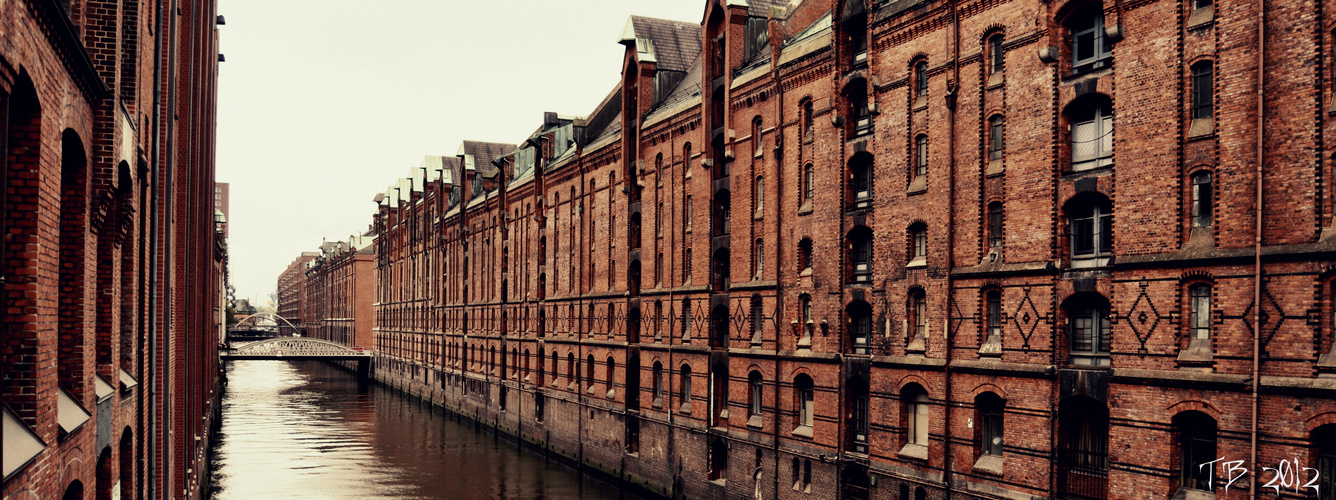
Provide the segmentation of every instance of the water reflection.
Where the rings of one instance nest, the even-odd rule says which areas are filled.
[[[316,362],[234,361],[227,367],[229,383],[222,405],[223,414],[211,461],[214,499],[299,498],[526,498],[626,498],[616,488],[576,472],[485,431],[444,416],[415,401],[376,386],[360,386],[351,374]]]

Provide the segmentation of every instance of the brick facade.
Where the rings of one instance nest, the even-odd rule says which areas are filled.
[[[376,275],[374,260],[376,244],[374,237],[355,237],[346,242],[328,242],[322,245],[321,252],[308,263],[302,273],[302,304],[305,310],[303,335],[361,349],[373,349],[373,310]]]
[[[152,3],[93,0],[18,0],[0,3],[0,135],[5,153],[0,169],[0,232],[5,236],[0,255],[0,365],[5,457],[0,496],[7,499],[88,498],[198,498],[216,377],[216,343],[223,320],[225,248],[214,227],[213,115],[217,52],[213,1],[176,2],[181,15],[155,11]]]
[[[1193,2],[846,2],[835,0],[709,2],[699,24],[632,18],[624,32],[623,80],[588,117],[547,114],[537,132],[518,146],[464,141],[456,156],[429,162],[377,198],[376,377],[588,465],[662,493],[698,498],[731,496],[893,498],[1161,498],[1208,488],[1219,498],[1244,498],[1285,459],[1327,477],[1336,476],[1336,358],[1333,354],[1333,167],[1323,137],[1332,124],[1331,33],[1324,31],[1324,3]],[[1234,467],[1196,467],[1221,457],[1253,472],[1225,489]]]
[[[285,336],[306,331],[305,321],[307,309],[306,299],[307,295],[306,288],[307,281],[306,272],[310,262],[319,256],[319,252],[304,252],[291,263],[278,278],[276,287],[277,303],[277,315],[284,319],[279,321],[279,333]]]

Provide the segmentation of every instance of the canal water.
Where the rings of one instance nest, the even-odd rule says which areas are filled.
[[[618,488],[578,472],[487,430],[448,416],[416,400],[373,384],[359,384],[351,373],[314,361],[295,362],[246,360],[230,362],[226,368],[228,382],[222,402],[221,424],[211,454],[212,499],[418,499],[441,498],[478,499],[626,499]]]

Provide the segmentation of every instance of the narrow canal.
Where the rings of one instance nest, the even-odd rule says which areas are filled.
[[[223,398],[221,425],[211,454],[212,498],[220,500],[272,498],[299,499],[457,498],[466,499],[557,499],[572,498],[617,499],[631,498],[614,487],[544,457],[482,428],[478,429],[408,397],[373,384],[359,384],[352,374],[318,362],[234,361],[227,368],[228,385]]]

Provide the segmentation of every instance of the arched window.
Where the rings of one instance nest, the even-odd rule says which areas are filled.
[[[927,245],[927,225],[921,222],[913,224],[909,229],[910,244],[909,259],[908,265],[913,266],[926,264]]]
[[[592,392],[596,382],[595,373],[595,365],[596,363],[593,354],[589,354],[586,359],[585,373],[585,377],[587,388],[587,392]]]
[[[1002,398],[991,392],[985,392],[978,395],[975,399],[976,416],[977,426],[976,435],[979,445],[978,452],[980,456],[979,464],[985,462],[984,456],[1001,457],[1003,453],[1004,435],[1004,426],[1003,411],[1006,403]],[[1000,462],[996,469],[998,473],[1002,472]]]
[[[1174,416],[1173,423],[1179,446],[1179,489],[1214,491],[1215,467],[1214,462],[1219,458],[1216,454],[1217,430],[1217,422],[1207,414],[1197,411],[1187,411]]]
[[[870,109],[868,104],[867,85],[864,80],[856,80],[848,86],[847,97],[853,127],[851,136],[861,136],[872,132],[873,126]]]
[[[614,358],[610,357],[607,358],[606,375],[606,381],[607,399],[615,399],[615,372],[616,362]]]
[[[1002,160],[1005,155],[1005,118],[1001,115],[994,115],[989,120],[989,161]]]
[[[921,98],[928,95],[928,64],[926,60],[920,60],[914,63],[913,68],[914,83],[915,95]]]
[[[764,192],[765,182],[763,176],[757,176],[753,188],[753,203],[756,213],[755,215],[758,217],[762,216],[762,210],[764,206]]]
[[[1107,498],[1108,492],[1107,482],[1109,467],[1108,453],[1109,437],[1109,414],[1107,405],[1085,396],[1074,396],[1066,399],[1059,404],[1058,429],[1058,483],[1061,496],[1077,498]]]
[[[1213,116],[1214,109],[1213,90],[1213,63],[1209,61],[1201,61],[1191,66],[1192,102],[1192,111],[1191,116],[1193,120],[1210,120]],[[1192,128],[1196,128],[1195,122]]]
[[[1110,40],[1106,39],[1102,6],[1098,3],[1092,3],[1076,11],[1066,19],[1065,25],[1068,29],[1071,42],[1071,64],[1073,73],[1079,73],[1105,67],[1108,63],[1112,56]]]
[[[847,247],[849,254],[850,270],[849,283],[872,283],[872,231],[866,226],[856,226],[847,236]]]
[[[928,169],[928,161],[929,155],[928,142],[928,138],[926,134],[918,134],[915,139],[915,158],[914,162],[915,168],[914,173],[916,178],[926,176]]]
[[[1070,326],[1070,364],[1078,366],[1109,366],[1109,353],[1111,349],[1111,331],[1108,301],[1101,296],[1091,293],[1083,293],[1068,300],[1067,308],[1069,315],[1068,322]]]
[[[795,395],[795,400],[797,403],[797,426],[807,427],[808,437],[810,437],[811,428],[814,424],[814,383],[810,376],[804,374],[800,374],[794,379]]]
[[[691,413],[692,390],[691,386],[692,380],[692,370],[690,366],[683,364],[680,369],[680,401],[679,412],[687,414]]]
[[[1318,496],[1319,500],[1331,500],[1336,497],[1336,492],[1331,489],[1333,482],[1330,478],[1336,477],[1336,424],[1327,424],[1314,430],[1311,437],[1314,450],[1309,451],[1309,457],[1316,457],[1309,463],[1318,470],[1314,473],[1323,481],[1321,490]]]
[[[906,433],[905,446],[901,451],[902,455],[926,457],[929,443],[930,417],[929,399],[925,390],[919,384],[910,384],[902,390],[901,399],[903,403],[903,419],[905,423]]]
[[[753,156],[756,157],[760,157],[763,155],[762,122],[762,118],[759,115],[752,120],[752,134]]]
[[[909,345],[910,350],[922,352],[925,348],[928,324],[927,319],[927,304],[925,291],[921,288],[915,288],[910,290],[908,297],[907,312],[908,323],[910,327],[911,339]]]
[[[1111,104],[1107,97],[1095,95],[1078,100],[1068,107],[1066,114],[1070,124],[1071,170],[1076,171],[1088,170],[1112,165],[1114,146],[1113,138],[1114,126]]]
[[[683,284],[685,285],[690,284],[692,273],[693,262],[692,255],[692,249],[688,248],[684,252],[684,264],[682,272],[683,276]]]
[[[1000,290],[993,289],[985,292],[986,337],[985,344],[980,350],[981,355],[985,354],[992,355],[1001,355],[1002,332],[1002,294]]]
[[[798,268],[801,273],[810,274],[810,270],[812,269],[812,241],[808,238],[803,238],[798,245]]]
[[[754,243],[754,247],[753,256],[754,254],[753,265],[754,269],[753,274],[754,278],[759,280],[763,271],[764,255],[764,244],[762,238],[757,238]]]
[[[1193,227],[1210,227],[1213,223],[1213,176],[1211,170],[1203,170],[1195,173],[1191,176],[1192,194],[1191,207]]]
[[[988,49],[988,65],[990,74],[1001,74],[1004,69],[1004,51],[1003,46],[1004,38],[1002,33],[995,33],[989,37],[987,41]]]
[[[855,377],[846,382],[847,404],[847,416],[848,441],[849,449],[857,453],[868,453],[869,415],[869,387],[866,381],[861,378]]]
[[[847,310],[849,316],[848,331],[849,342],[848,347],[850,353],[863,355],[870,354],[869,345],[872,323],[871,308],[865,301],[854,301]]]
[[[804,204],[809,204],[812,202],[814,194],[814,185],[815,181],[814,176],[814,168],[812,164],[808,162],[804,167],[802,183],[803,187],[802,202]]]
[[[681,312],[681,318],[682,340],[684,344],[690,342],[691,338],[692,325],[693,321],[691,310],[691,300],[687,298],[682,299]]]
[[[814,116],[813,103],[811,99],[806,99],[801,103],[803,124],[802,131],[802,136],[804,141],[810,141],[814,135]]]
[[[854,208],[863,208],[868,206],[872,197],[873,177],[873,167],[871,154],[858,154],[849,161],[850,177],[850,190],[854,203]]]
[[[759,419],[763,411],[763,382],[762,375],[756,371],[752,371],[749,375],[748,383],[749,387],[749,414],[752,418]]]
[[[663,368],[662,363],[655,361],[653,365],[652,374],[652,383],[653,399],[652,406],[656,408],[661,408],[663,404]]]
[[[577,362],[574,353],[568,353],[567,367],[568,367],[567,373],[568,381],[569,381],[567,390],[578,390],[578,382],[577,377],[578,371]]]
[[[1106,265],[1112,253],[1113,235],[1113,216],[1111,206],[1105,197],[1088,196],[1069,203],[1070,228],[1072,267],[1096,267]]]
[[[764,318],[762,300],[758,294],[753,294],[751,298],[750,317],[753,335],[751,341],[754,345],[761,343],[764,329]]]
[[[988,239],[989,247],[993,249],[1000,249],[1004,241],[1003,210],[1003,204],[1000,202],[993,202],[988,204]]]

